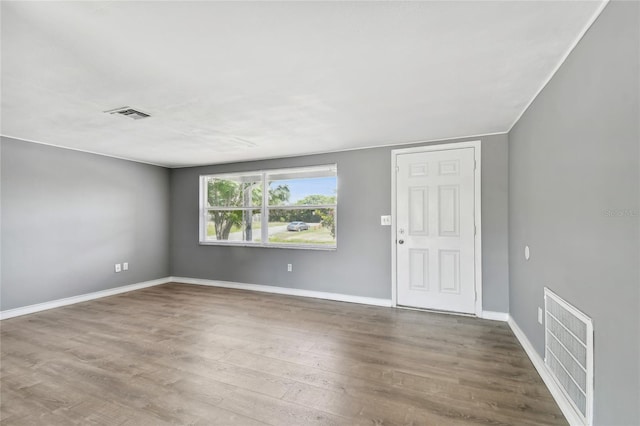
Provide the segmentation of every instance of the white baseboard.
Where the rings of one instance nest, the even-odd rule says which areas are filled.
[[[504,312],[486,311],[482,311],[481,318],[484,319],[498,321],[507,322],[509,318],[509,314]]]
[[[508,320],[508,324],[516,337],[522,346],[550,392],[569,424],[573,426],[583,426],[582,421],[575,411],[568,399],[565,397],[563,392],[547,368],[542,357],[540,356],[526,336],[511,316],[509,315]]]
[[[385,299],[357,296],[342,294],[299,289],[265,285],[251,284],[223,281],[182,277],[170,277],[172,282],[190,284],[218,287],[238,289],[295,296],[307,297],[338,301],[386,307],[391,307],[393,302],[389,299]]]
[[[60,307],[114,295],[163,284],[170,282],[169,276],[164,278],[142,282],[109,289],[71,297],[41,303],[2,311],[0,311],[0,320],[6,319]]]
[[[376,306],[393,307],[392,301],[388,299],[375,298],[317,291],[273,286],[213,280],[183,277],[166,277],[163,278],[80,295],[7,310],[0,311],[0,320],[6,319],[87,301],[141,289],[171,282],[228,288],[247,290],[278,294],[315,298]],[[509,314],[501,312],[483,311],[480,318],[499,321],[509,321]]]

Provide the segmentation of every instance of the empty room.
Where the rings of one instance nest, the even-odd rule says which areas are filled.
[[[1,35],[0,186],[0,425],[577,425],[640,426],[640,1],[229,1],[4,1],[0,2]]]

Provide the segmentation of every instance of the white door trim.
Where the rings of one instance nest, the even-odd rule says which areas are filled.
[[[481,318],[482,314],[482,266],[481,207],[481,140],[471,141],[428,145],[413,148],[397,149],[391,151],[391,167],[392,217],[391,236],[392,258],[392,306],[397,307],[397,256],[396,233],[397,226],[396,195],[397,174],[396,172],[397,156],[402,154],[450,150],[464,148],[474,148],[475,169],[474,178],[474,196],[475,200],[474,209],[474,217],[476,229],[474,246],[475,254],[475,288],[476,292],[475,315]]]

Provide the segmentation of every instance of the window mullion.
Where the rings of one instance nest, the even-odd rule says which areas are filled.
[[[207,208],[208,198],[208,178],[201,176],[200,179],[200,200],[199,213],[200,217],[199,224],[200,241],[205,241],[207,237],[207,220],[208,212]]]
[[[213,211],[244,211],[257,210],[257,208],[255,207],[233,206],[229,207],[221,206],[217,206],[215,207],[208,207],[204,210]]]
[[[273,209],[280,210],[297,210],[320,209],[333,209],[337,208],[337,204],[325,204],[323,205],[295,205],[273,206],[269,206]]]
[[[267,175],[264,171],[262,174],[262,194],[261,219],[261,239],[263,244],[268,244],[268,231],[269,233],[268,224],[269,220],[268,215],[269,215],[268,208],[268,189]]]

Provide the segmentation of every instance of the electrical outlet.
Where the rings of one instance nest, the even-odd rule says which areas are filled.
[[[543,322],[543,311],[541,307],[538,307],[538,320],[539,324],[542,324]]]
[[[384,215],[382,216],[381,217],[381,225],[384,226],[391,226],[392,217],[389,215]]]
[[[122,265],[122,269],[123,271],[127,271],[129,269],[129,265],[128,262],[124,262]]]
[[[115,272],[117,273],[121,272],[121,264],[117,263],[119,264],[115,264]]]
[[[288,264],[287,266],[287,270],[288,272],[292,272],[292,264]]]

